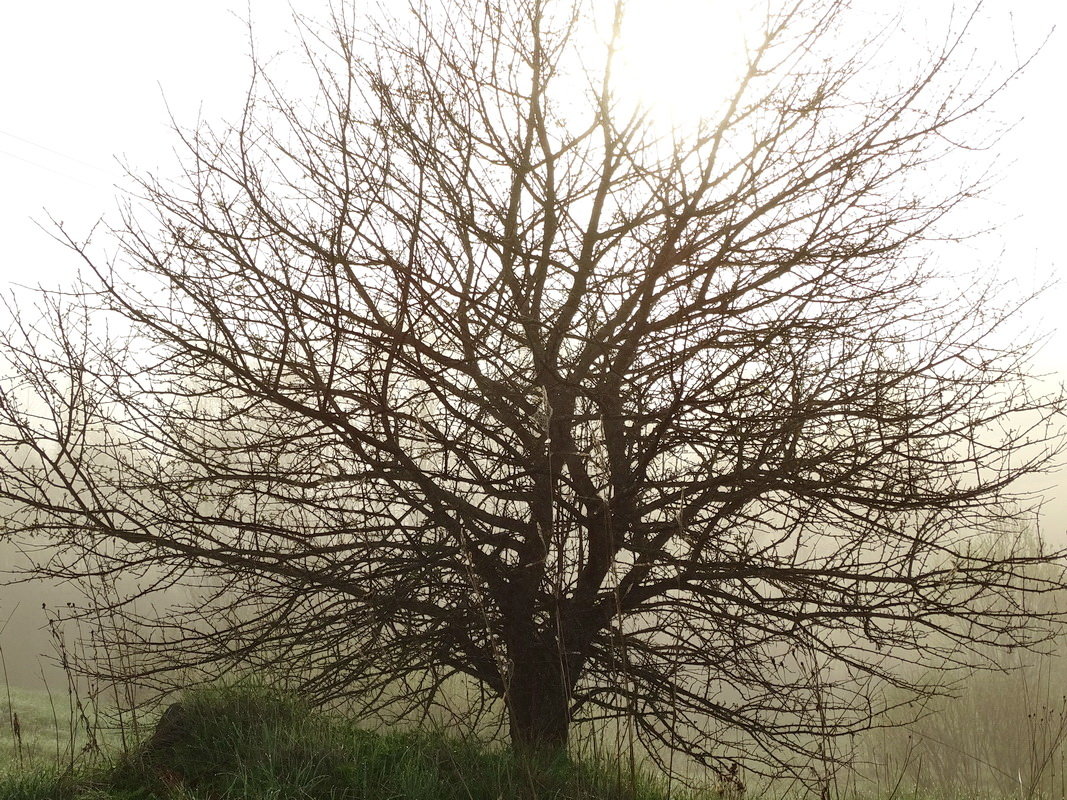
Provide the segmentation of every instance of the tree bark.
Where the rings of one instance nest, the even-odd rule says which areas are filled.
[[[531,647],[514,660],[506,697],[512,745],[516,752],[544,756],[554,756],[566,752],[570,721],[570,687],[559,653],[547,649],[534,651]]]

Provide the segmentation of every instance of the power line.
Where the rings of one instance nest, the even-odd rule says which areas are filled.
[[[0,155],[5,155],[9,157],[23,162],[37,168],[51,172],[68,180],[74,181],[93,188],[102,188],[102,184],[89,181],[32,160],[11,152],[0,149]]]
[[[91,169],[110,175],[111,171],[73,156],[67,154],[19,135],[0,129],[0,134],[69,160]]]

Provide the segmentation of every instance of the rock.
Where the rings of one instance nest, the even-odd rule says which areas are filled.
[[[176,744],[183,738],[188,729],[189,720],[187,712],[181,703],[175,702],[166,708],[158,721],[152,734],[142,747],[142,752],[146,755],[156,755],[173,749]]]

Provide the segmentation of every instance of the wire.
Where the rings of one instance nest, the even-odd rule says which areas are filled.
[[[0,134],[32,146],[77,163],[94,170],[111,175],[111,171],[49,147],[16,134],[0,129]]]
[[[5,155],[9,157],[23,162],[30,165],[53,173],[69,180],[74,181],[93,188],[102,188],[103,184],[91,182],[40,163],[8,151],[0,149],[0,155]]]

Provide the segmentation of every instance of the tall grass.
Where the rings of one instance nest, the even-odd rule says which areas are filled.
[[[622,724],[581,729],[572,753],[581,757],[554,764],[520,765],[500,743],[500,728],[457,724],[470,721],[463,686],[423,721],[468,736],[456,739],[368,719],[314,713],[294,698],[252,684],[199,690],[181,700],[188,722],[182,738],[167,752],[146,751],[143,744],[153,725],[139,721],[140,700],[131,686],[79,684],[68,667],[66,685],[36,692],[0,686],[0,798],[331,797],[385,800],[535,797],[669,800],[682,794],[679,785],[655,777],[635,755],[633,739]],[[825,800],[843,800],[861,795],[889,800],[921,798],[1067,799],[1067,651],[1042,657],[1013,655],[1007,673],[977,672],[960,685],[957,697],[931,700],[920,719],[904,727],[881,729],[835,750],[838,757],[854,754],[853,770],[836,766],[815,789]],[[749,796],[798,796],[806,790],[800,784],[781,781],[775,786],[749,786]],[[711,778],[705,797],[728,794]],[[62,637],[53,631],[60,660],[67,665]],[[680,773],[696,774],[678,759],[673,765]]]
[[[619,765],[601,761],[578,761],[563,757],[535,762],[515,757],[505,749],[488,747],[476,740],[449,738],[438,732],[372,733],[359,727],[353,719],[313,712],[297,699],[253,684],[196,690],[185,695],[170,716],[171,724],[129,751],[116,753],[104,764],[66,772],[46,769],[26,770],[0,780],[0,800],[23,798],[290,798],[353,800],[496,800],[503,798],[552,798],[556,800],[668,800],[673,796],[665,784],[644,773],[619,770]]]
[[[976,672],[958,687],[955,697],[930,701],[917,721],[905,726],[880,730],[864,740],[861,772],[872,791],[883,795],[895,788],[921,786],[926,792],[948,797],[1059,798],[1067,798],[1067,658],[1061,653],[1042,656],[1020,656],[1007,672]]]
[[[450,739],[439,731],[371,732],[353,718],[314,712],[297,699],[255,684],[199,689],[182,697],[179,733],[163,745],[139,742],[100,732],[106,756],[95,762],[83,752],[71,769],[66,710],[45,692],[0,688],[6,706],[0,740],[0,798],[374,798],[378,800],[497,800],[501,798],[542,798],[588,800],[666,800],[686,795],[718,797],[716,788],[689,793],[632,765],[621,747],[611,758],[593,747],[577,747],[584,757],[532,765],[513,758],[507,748],[471,737]],[[857,772],[854,779],[840,778],[826,795],[834,799],[862,796],[896,800],[911,798],[1064,798],[1067,792],[1067,664],[1062,656],[1032,659],[1008,674],[976,673],[961,688],[960,696],[933,704],[921,719],[905,728],[880,730],[857,744]],[[769,795],[798,794],[802,787],[771,787]],[[21,728],[17,739],[10,723],[16,713]]]

